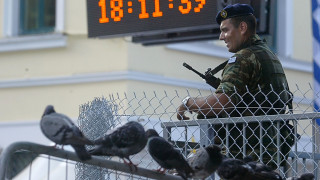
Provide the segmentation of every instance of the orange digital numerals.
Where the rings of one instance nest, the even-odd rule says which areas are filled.
[[[110,0],[111,13],[111,17],[115,22],[120,21],[121,21],[121,18],[123,18],[123,0]],[[106,0],[100,0],[98,4],[101,9],[101,18],[99,20],[100,23],[107,23],[109,22],[109,18],[107,16],[106,4]]]
[[[140,2],[141,6],[141,13],[139,14],[139,18],[142,19],[149,18],[149,13],[146,12],[146,0],[137,0]],[[155,4],[155,8],[153,13],[152,14],[153,17],[159,17],[163,16],[163,12],[161,11],[160,10],[160,0],[154,0]]]
[[[107,18],[106,7],[106,0],[100,0],[99,3],[98,3],[101,8],[101,18],[99,20],[100,23],[107,23],[109,22],[109,18]]]
[[[190,1],[188,0],[181,0],[181,3],[186,5],[185,6],[185,7],[181,5],[179,7],[179,11],[183,14],[188,14],[190,11],[192,7],[192,5]]]
[[[124,15],[123,4],[123,0],[107,0],[111,2],[110,3],[111,12],[110,13],[111,18],[116,22],[120,22]],[[99,23],[107,23],[111,20],[107,17],[107,7],[106,0],[99,0],[98,4],[101,9],[101,16],[99,19]],[[178,6],[179,11],[183,14],[187,14],[191,11],[192,7],[192,4],[190,0],[180,0],[182,5]],[[140,1],[140,11],[141,9],[139,16],[140,19],[144,19],[149,18],[149,13],[147,13],[146,0],[138,0],[139,3]],[[152,14],[153,17],[159,17],[163,16],[163,12],[160,9],[160,0],[154,0],[154,11]],[[198,2],[198,6],[194,8],[194,12],[198,13],[199,12],[200,12],[203,7],[206,3],[206,0],[195,0],[195,2]],[[132,0],[128,2],[129,9],[128,7],[128,13],[132,13],[133,9],[131,8],[132,4]],[[173,4],[171,3],[170,2],[169,7],[171,9],[173,8]],[[168,0],[171,1],[173,0]]]
[[[181,0],[181,3],[185,5],[180,5],[179,7],[179,11],[183,14],[188,14],[192,8],[192,4],[191,4],[190,0]],[[199,3],[198,6],[194,8],[194,12],[196,13],[200,12],[203,7],[206,3],[206,0],[196,0],[194,1]]]
[[[153,13],[153,17],[159,17],[163,16],[163,12],[160,11],[160,2],[159,1],[161,0],[154,0],[155,4],[155,11]]]
[[[206,3],[206,0],[195,0],[196,2],[200,2],[198,5],[198,7],[194,8],[194,12],[199,13],[197,12],[201,12],[200,11]]]
[[[121,19],[123,16],[123,8],[122,10],[123,4],[123,0],[111,0],[110,2],[110,6],[112,10],[111,11],[111,18],[115,19],[114,20],[114,21],[118,22],[116,21],[121,21]],[[116,4],[117,1],[117,6]]]
[[[142,19],[149,18],[149,13],[146,12],[146,0],[139,0],[139,1],[141,5],[141,13],[139,14],[139,18]]]

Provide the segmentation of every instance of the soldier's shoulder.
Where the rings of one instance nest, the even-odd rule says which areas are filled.
[[[236,53],[235,52],[235,56],[236,56],[240,58],[242,57],[247,58],[251,56],[254,56],[254,53],[252,49],[249,48],[245,48],[240,50]]]
[[[257,58],[253,50],[249,48],[246,48],[242,49],[233,55],[240,61],[256,61],[257,59]]]

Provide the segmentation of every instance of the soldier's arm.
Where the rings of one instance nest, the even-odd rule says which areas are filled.
[[[217,116],[222,113],[226,113],[230,112],[241,99],[240,95],[246,92],[246,87],[254,75],[256,64],[255,56],[250,51],[246,51],[239,55],[236,55],[236,59],[234,59],[227,64],[224,70],[221,82],[215,93],[215,94],[206,97],[190,98],[186,105],[182,104],[178,107],[177,112],[177,118],[181,120],[190,119],[184,115],[186,111],[200,113],[206,116]]]
[[[190,118],[184,115],[186,111],[200,113],[206,116],[217,116],[222,113],[226,113],[230,111],[233,106],[233,104],[231,100],[227,94],[223,93],[216,93],[207,97],[190,98],[187,102],[186,105],[182,104],[178,107],[177,114],[177,118],[180,120],[187,120]]]

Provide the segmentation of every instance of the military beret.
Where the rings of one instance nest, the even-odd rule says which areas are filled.
[[[250,5],[246,4],[242,4],[236,3],[238,4],[229,5],[227,6],[219,12],[216,16],[216,22],[220,25],[223,20],[235,17],[250,15],[253,15],[254,10],[253,9]]]

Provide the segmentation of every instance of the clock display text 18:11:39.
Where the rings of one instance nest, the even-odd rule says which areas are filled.
[[[107,9],[107,5],[106,1],[107,1],[111,2],[109,3],[111,11],[110,12],[110,17],[114,20],[112,21],[119,22],[123,18],[124,14],[123,4],[123,0],[101,0],[98,2],[100,9],[101,7],[101,16],[99,19],[99,23],[107,23],[111,20],[108,17]],[[181,5],[178,6],[178,10],[179,10],[181,14],[188,14],[192,9],[192,4],[190,0],[180,0],[181,4]],[[149,13],[147,13],[147,11],[146,0],[138,0],[140,4],[140,10],[139,19],[145,19],[150,17]],[[163,16],[163,11],[160,10],[160,0],[153,0],[154,2],[154,12],[152,13],[152,17],[156,17],[155,18]],[[193,9],[195,13],[199,13],[203,7],[206,3],[206,0],[193,0],[199,4],[196,5],[198,6]],[[128,13],[132,13],[133,11],[132,5],[132,1],[128,0],[127,3],[128,9]],[[174,0],[168,0],[169,2],[168,6],[171,10],[173,7],[173,5],[172,1]],[[161,0],[161,3],[165,3],[163,2],[165,1]]]

